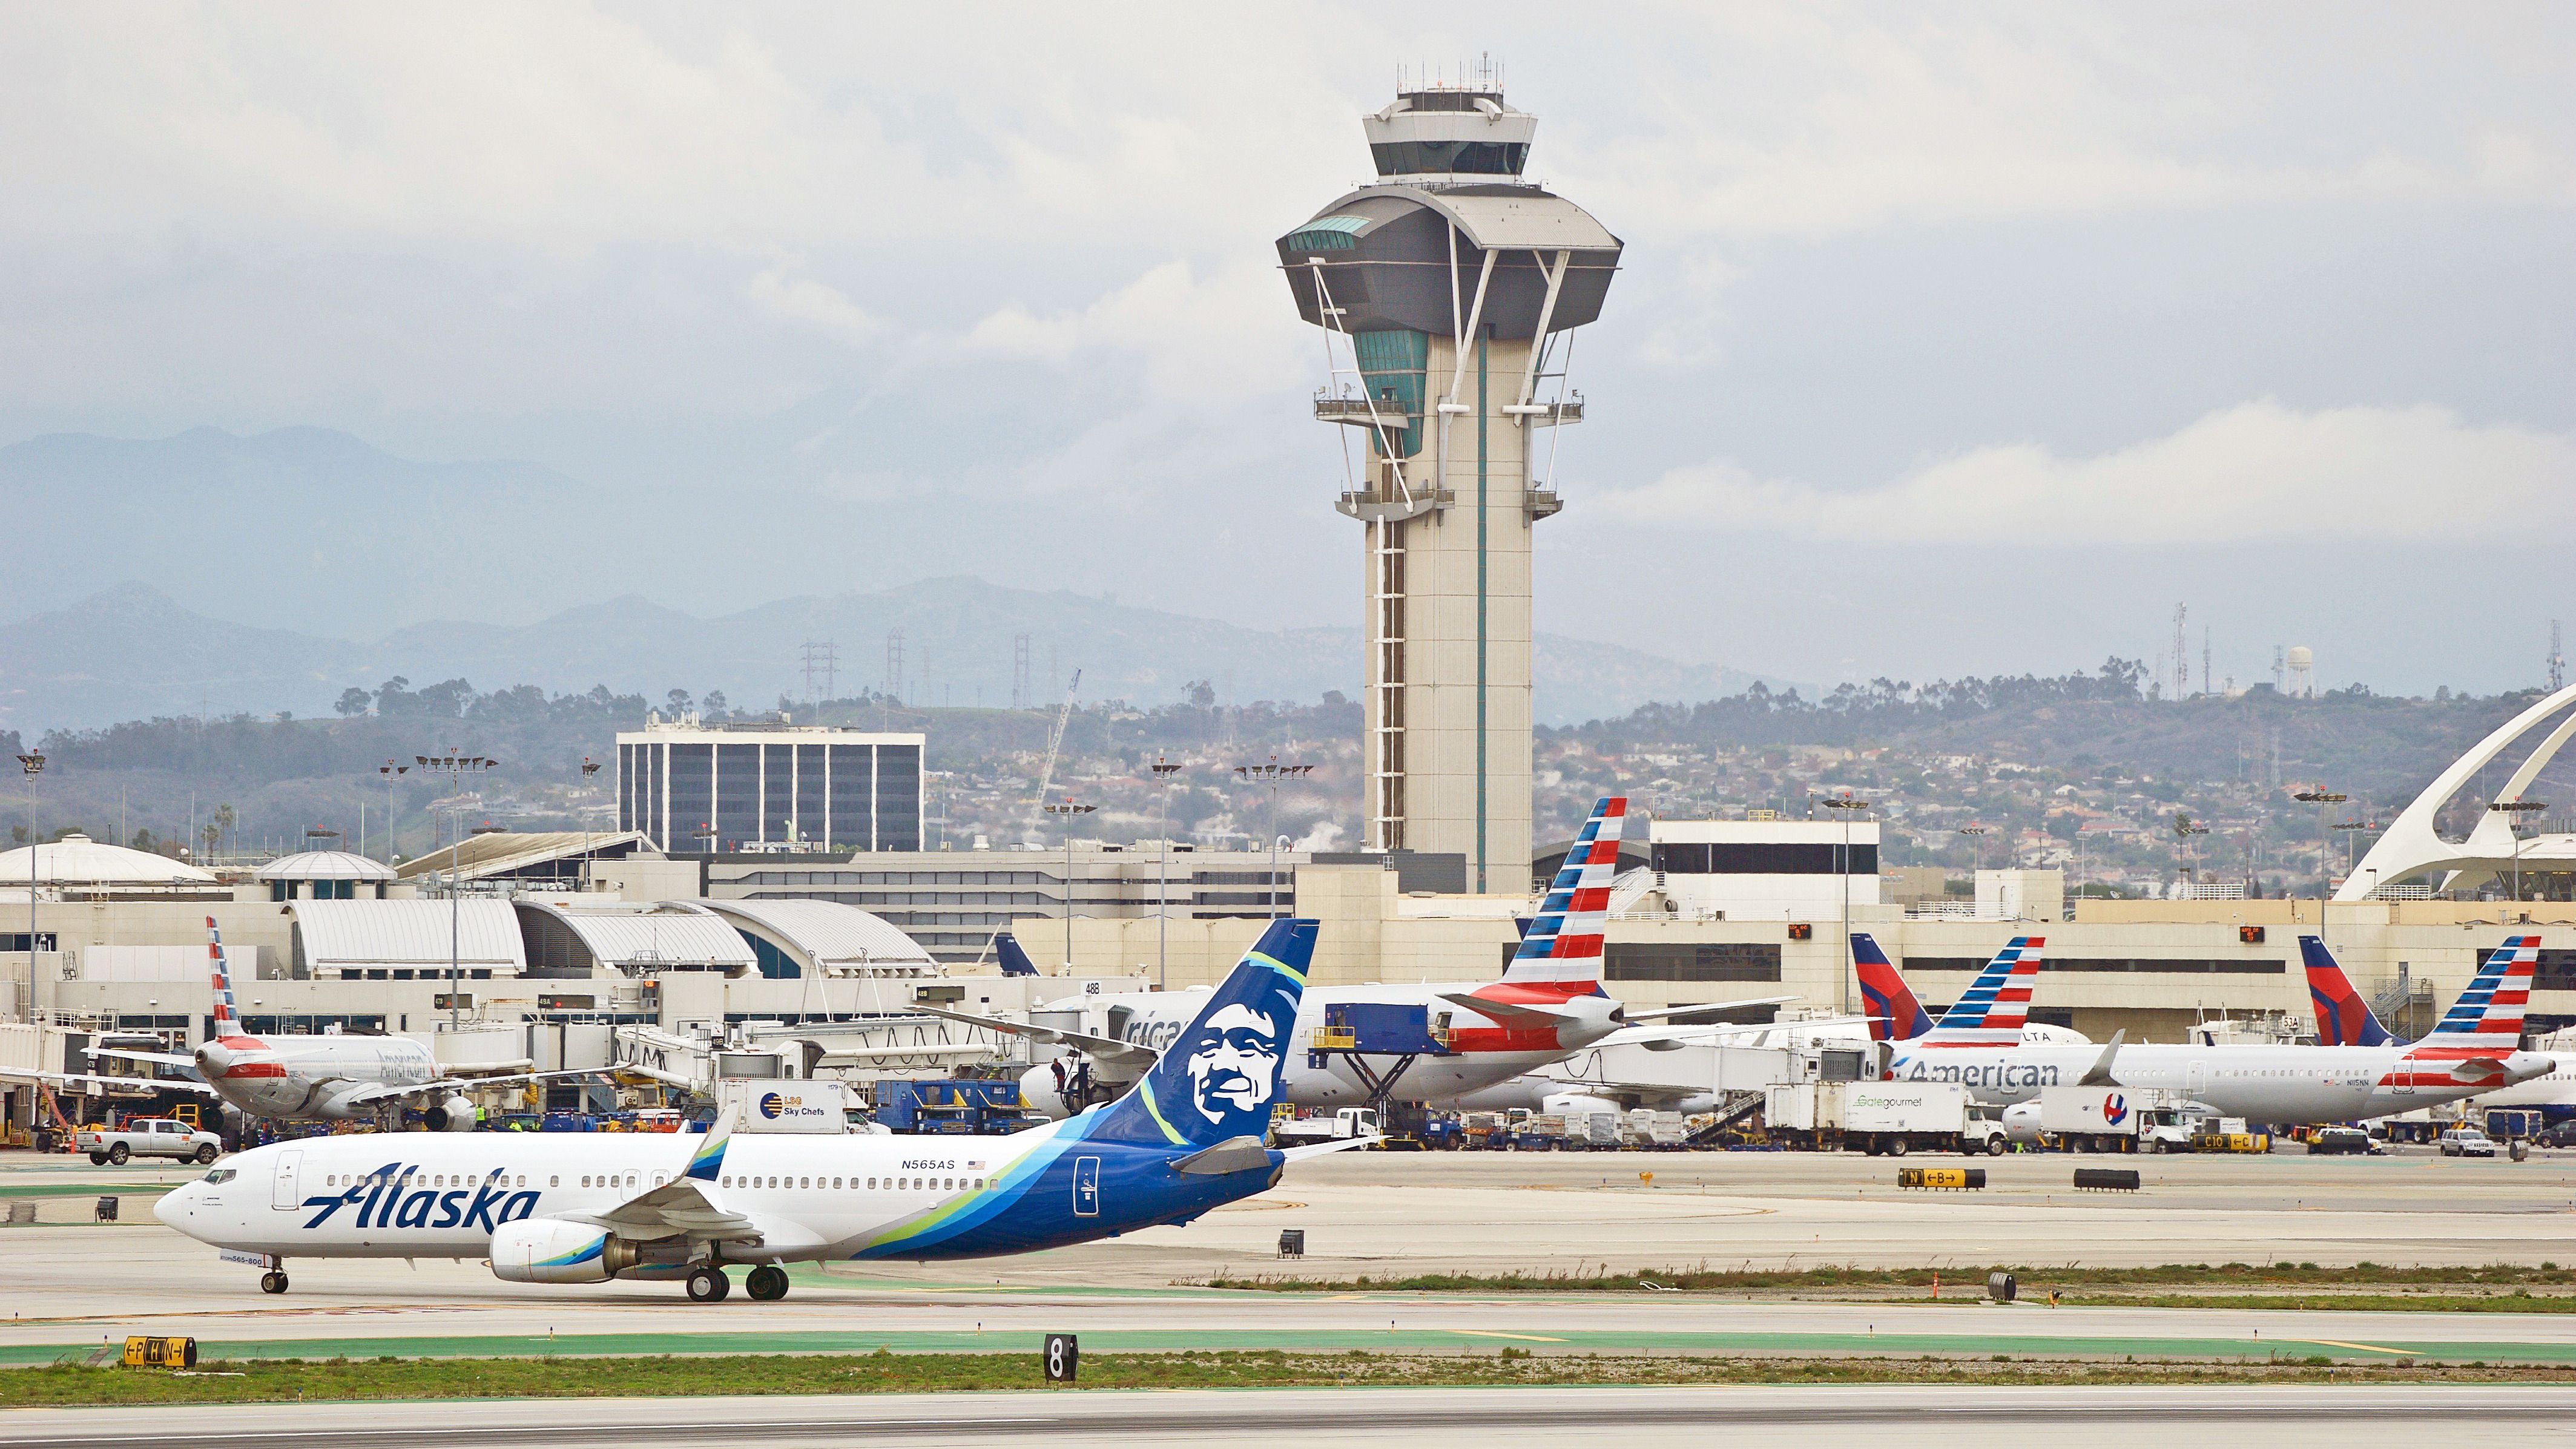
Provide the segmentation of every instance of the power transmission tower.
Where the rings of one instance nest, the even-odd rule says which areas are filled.
[[[832,641],[808,641],[802,645],[802,664],[807,702],[816,702],[836,697],[837,647]],[[817,689],[817,675],[821,678],[820,693]]]
[[[2212,694],[2210,631],[2205,625],[2202,655],[2202,694],[2207,695]]]
[[[888,631],[885,646],[885,679],[884,692],[889,699],[898,704],[903,700],[905,652],[905,635],[901,627]]]
[[[2548,684],[2550,692],[2554,693],[2565,687],[2566,678],[2566,663],[2562,647],[2561,622],[2553,618],[2551,625],[2551,640],[2548,661]]]
[[[2286,669],[2283,646],[2276,644],[2272,668],[2276,693],[2286,692]]]
[[[1033,697],[1031,687],[1031,634],[1024,632],[1014,634],[1013,679],[1010,708],[1017,710],[1033,707]]]
[[[2174,698],[2178,701],[2189,695],[2189,663],[2186,622],[2187,610],[2185,605],[2177,603],[2173,617],[2173,644],[2171,658],[2174,671]]]

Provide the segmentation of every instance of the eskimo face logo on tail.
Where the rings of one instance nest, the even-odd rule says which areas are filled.
[[[1212,1014],[1197,1030],[1186,1059],[1194,1106],[1210,1125],[1222,1125],[1229,1112],[1253,1112],[1265,1106],[1270,1100],[1279,1077],[1279,1057],[1272,1044],[1278,1035],[1277,1023],[1268,1015],[1243,1004],[1232,1004]]]

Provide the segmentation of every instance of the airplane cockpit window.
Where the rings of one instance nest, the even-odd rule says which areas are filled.
[[[234,1179],[238,1174],[238,1170],[230,1168],[218,1168],[209,1171],[202,1180],[209,1184],[220,1184]]]

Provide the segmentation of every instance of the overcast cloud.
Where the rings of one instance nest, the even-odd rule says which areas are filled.
[[[126,436],[319,424],[419,459],[531,458],[673,520],[666,554],[605,560],[568,548],[562,577],[425,611],[503,621],[633,590],[693,611],[961,571],[1268,625],[1355,622],[1358,534],[1332,513],[1341,439],[1302,415],[1321,363],[1273,268],[1269,243],[1367,170],[1355,117],[1389,99],[1396,68],[1492,53],[1541,125],[1532,170],[1628,240],[1625,272],[1574,358],[1591,419],[1561,439],[1566,513],[1541,530],[1541,627],[1811,679],[2078,667],[2153,650],[2176,601],[2213,629],[2221,670],[2255,678],[2279,642],[2312,644],[2325,677],[2408,691],[2535,682],[2576,499],[2576,24],[2561,7],[1793,5],[1502,7],[1476,32],[1422,9],[1145,7],[0,6],[0,443],[66,428]],[[0,582],[8,616],[47,602]],[[312,620],[317,633],[419,618]]]

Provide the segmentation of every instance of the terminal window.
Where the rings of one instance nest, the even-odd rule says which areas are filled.
[[[1692,875],[1834,875],[1847,850],[1840,842],[1794,843],[1692,843],[1656,842],[1651,851],[1652,869],[1669,873]],[[1848,874],[1875,876],[1878,872],[1878,846],[1857,841],[1848,847]]]

